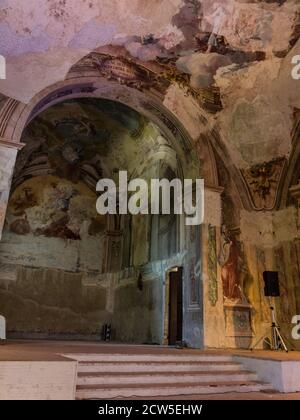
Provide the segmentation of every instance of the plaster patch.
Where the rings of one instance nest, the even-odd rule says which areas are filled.
[[[54,42],[48,35],[44,30],[42,26],[38,25],[32,29],[29,34],[20,35],[12,31],[7,23],[0,23],[0,54],[6,57],[14,57],[28,53],[47,51]]]
[[[91,20],[76,34],[72,40],[69,45],[72,48],[88,48],[93,49],[97,47],[103,46],[110,43],[115,33],[115,29],[113,25],[109,25],[101,24],[95,21],[96,20]]]

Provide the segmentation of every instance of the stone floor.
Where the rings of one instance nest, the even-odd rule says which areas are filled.
[[[93,342],[75,341],[35,340],[6,340],[0,344],[0,361],[37,360],[56,360],[61,357],[60,354],[73,353],[96,353],[103,354],[107,353],[128,354],[168,354],[176,352],[183,354],[201,354],[204,350],[192,349],[178,349],[166,346],[144,345],[128,345],[116,343]],[[277,352],[262,350],[256,350],[252,351],[248,350],[214,349],[208,349],[204,353],[213,353],[230,354],[251,357],[257,357],[269,360],[279,360],[300,361],[300,351],[293,351],[286,353],[281,351]]]
[[[8,340],[0,344],[0,361],[53,361],[66,360],[61,354],[83,353],[87,353],[111,354],[115,353],[120,354],[174,354],[179,352],[182,354],[191,354],[212,353],[242,355],[246,355],[252,357],[257,357],[274,360],[300,360],[300,352],[288,352],[290,353],[256,350],[252,352],[245,350],[213,350],[181,349],[159,346],[130,345],[93,342],[48,341],[44,340]],[[209,395],[198,395],[184,396],[184,400],[289,400],[300,400],[300,393],[288,394],[262,392],[258,393]],[[173,400],[178,400],[183,399],[181,395],[170,398]]]

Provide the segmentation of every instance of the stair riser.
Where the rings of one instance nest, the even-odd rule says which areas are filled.
[[[184,362],[212,362],[210,363],[219,362],[233,362],[232,356],[211,356],[207,355],[200,356],[196,355],[192,356],[181,356],[159,355],[115,355],[84,354],[69,354],[65,356],[81,362],[104,362],[102,361],[111,362],[145,362],[147,363],[156,362],[160,363],[169,362],[179,363]]]
[[[238,386],[240,385],[209,387],[211,386],[175,387],[149,388],[126,388],[117,390],[115,389],[98,389],[92,390],[88,389],[77,390],[76,395],[76,399],[98,399],[129,398],[140,397],[151,398],[167,396],[196,395],[218,394],[229,393],[259,392],[263,390],[270,389],[269,385],[254,384],[252,385]]]
[[[111,385],[140,384],[151,384],[182,383],[180,384],[189,383],[197,383],[197,382],[213,384],[218,384],[218,382],[228,382],[233,381],[237,382],[239,381],[243,382],[256,381],[258,376],[254,374],[239,374],[229,375],[223,374],[221,375],[193,375],[169,376],[165,375],[155,376],[148,375],[127,377],[120,375],[121,376],[99,377],[79,377],[77,381],[77,385]]]
[[[215,364],[207,365],[205,364],[201,365],[201,363],[193,364],[167,364],[161,363],[153,364],[155,363],[135,364],[108,364],[102,363],[94,364],[90,364],[78,363],[78,372],[91,373],[102,373],[109,372],[113,373],[118,372],[122,373],[141,372],[167,372],[171,371],[176,372],[186,371],[184,372],[205,371],[225,371],[239,371],[243,369],[242,365],[236,364],[223,365]]]

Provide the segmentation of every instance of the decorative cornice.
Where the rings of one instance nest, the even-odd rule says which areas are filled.
[[[21,150],[25,145],[24,143],[18,143],[11,140],[0,137],[0,146],[6,147],[8,148],[12,148],[17,150]]]
[[[215,114],[222,109],[222,105],[220,95],[220,90],[215,85],[205,89],[198,88],[198,89],[192,87],[190,81],[190,75],[179,71],[171,61],[167,63],[163,63],[158,60],[145,63],[139,60],[133,59],[131,56],[125,55],[129,53],[125,51],[123,56],[119,50],[109,53],[93,52],[84,57],[71,68],[69,74],[76,73],[82,73],[83,71],[96,72],[102,77],[119,83],[143,92],[147,90],[162,100],[171,84],[176,84],[184,91],[187,96],[190,96],[198,102],[207,112]]]

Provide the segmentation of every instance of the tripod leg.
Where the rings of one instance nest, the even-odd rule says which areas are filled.
[[[285,343],[287,343],[288,346],[289,344],[290,350],[296,350],[296,348],[295,348],[293,343],[287,339],[287,337],[281,333],[281,335]]]
[[[282,336],[281,335],[279,330],[278,327],[275,327],[275,331],[277,336],[277,340],[278,340],[278,338],[281,343],[285,351],[288,352],[288,349],[284,341]]]
[[[286,348],[288,344],[291,350],[296,350],[296,349],[293,343],[288,339],[287,338],[285,335],[280,332],[279,327],[277,327],[280,333],[280,335],[282,339],[284,342],[285,344],[286,342]]]
[[[274,323],[273,323],[271,327],[272,346],[272,350],[278,350],[279,347],[277,334],[276,329],[276,327]]]

